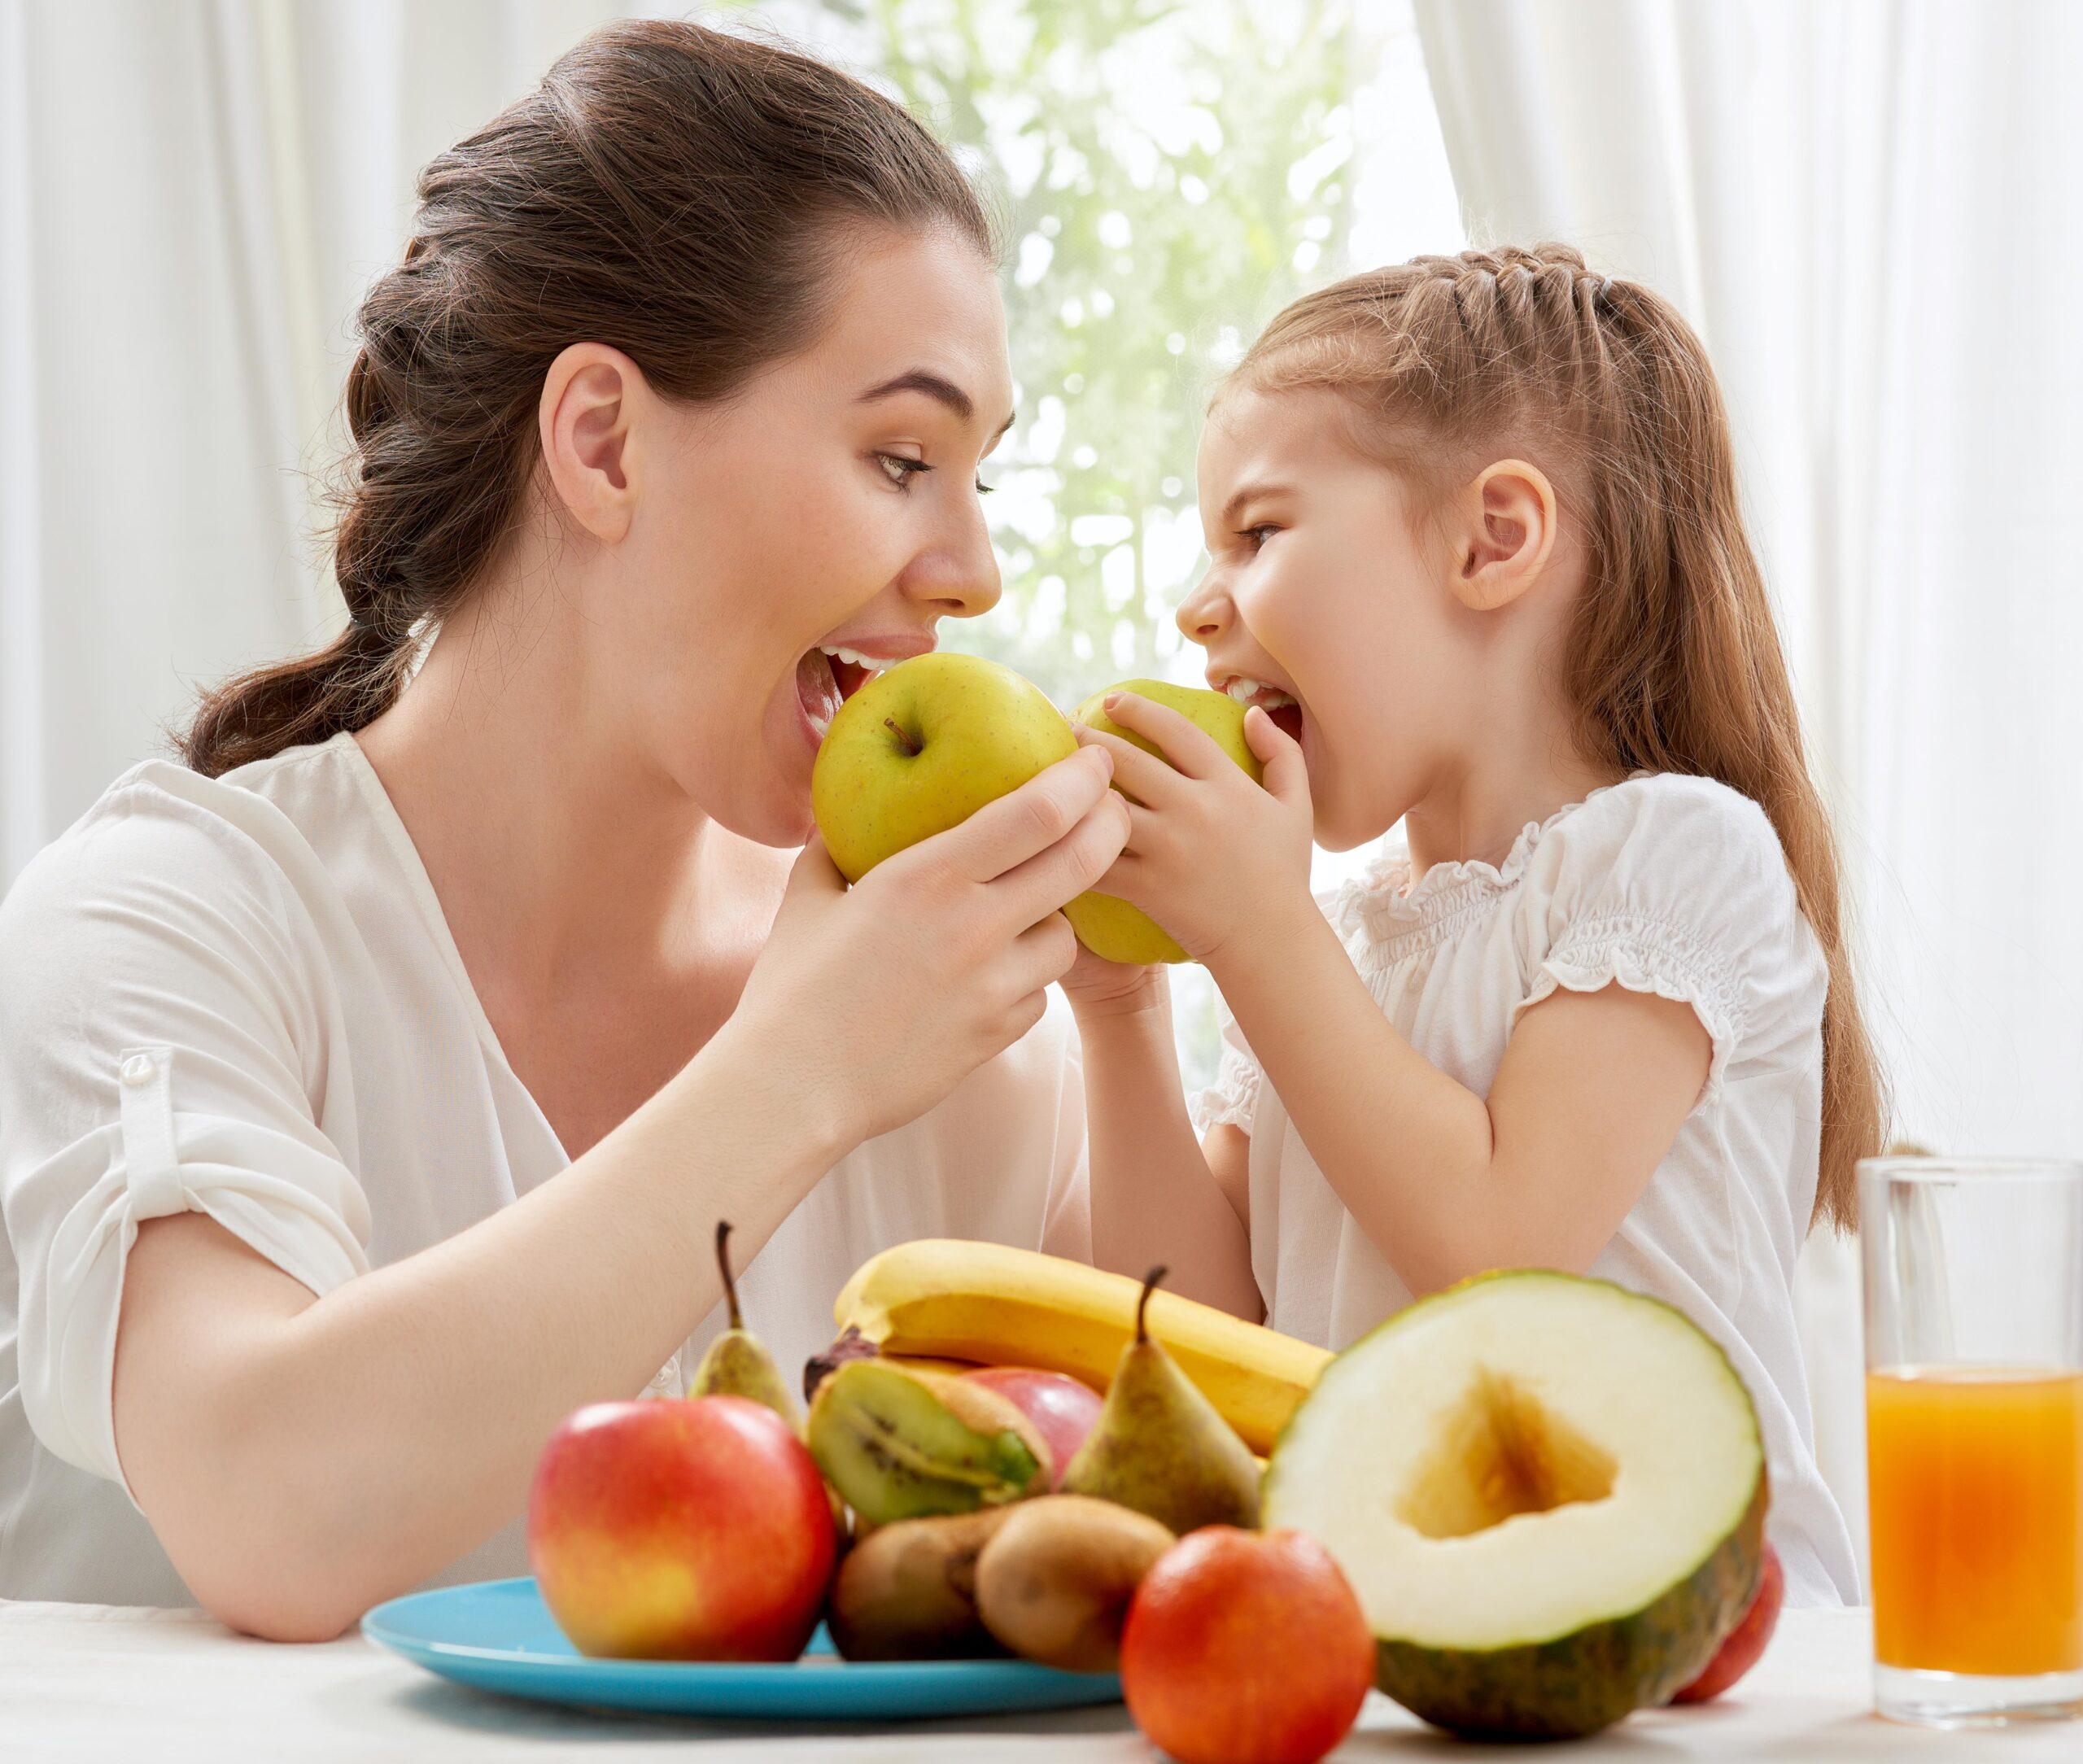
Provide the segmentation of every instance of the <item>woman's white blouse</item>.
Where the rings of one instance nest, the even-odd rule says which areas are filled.
[[[1792,1602],[1832,1605],[1858,1598],[1857,1571],[1848,1530],[1817,1468],[1792,1294],[1796,1260],[1810,1224],[1818,1181],[1825,958],[1800,909],[1775,831],[1757,804],[1714,781],[1672,775],[1637,775],[1525,829],[1503,862],[1435,865],[1412,888],[1406,856],[1391,850],[1324,904],[1373,998],[1419,1053],[1478,1094],[1487,1094],[1518,1015],[1560,988],[1589,993],[1614,984],[1690,1004],[1712,1040],[1710,1076],[1674,1145],[1591,1272],[1674,1303],[1723,1345],[1751,1391],[1762,1423],[1771,1475],[1770,1533],[1783,1557]],[[1225,1051],[1216,1086],[1194,1100],[1196,1127],[1232,1122],[1250,1134],[1249,1207],[1253,1268],[1273,1328],[1338,1349],[1410,1301],[1409,1291],[1342,1203],[1309,1154],[1234,1022],[1225,1016]]]
[[[163,762],[134,768],[28,868],[0,914],[0,1596],[162,1605],[193,1602],[124,1485],[111,1422],[112,1364],[125,1258],[141,1220],[202,1211],[318,1295],[463,1230],[557,1173],[570,1160],[500,1050],[408,836],[356,742],[345,735],[211,779]],[[1067,1012],[1057,1000],[1040,1026],[926,1116],[842,1159],[795,1210],[740,1278],[747,1316],[790,1372],[832,1338],[833,1299],[857,1264],[883,1247],[915,1237],[954,1235],[1086,1255],[1083,1107]],[[526,1572],[517,1522],[439,1579]],[[720,1306],[653,1386],[670,1385],[723,1323]]]

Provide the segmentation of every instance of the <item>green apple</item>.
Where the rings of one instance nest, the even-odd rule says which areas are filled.
[[[1087,698],[1072,714],[1073,722],[1125,740],[1147,752],[1164,757],[1155,744],[1113,722],[1103,708],[1106,697],[1115,692],[1131,692],[1177,711],[1207,733],[1255,782],[1262,782],[1262,765],[1249,748],[1243,730],[1247,707],[1217,692],[1149,679],[1131,679]],[[1132,964],[1172,963],[1190,959],[1182,947],[1146,914],[1122,899],[1090,891],[1070,902],[1063,910],[1081,944],[1106,960]]]
[[[1077,749],[1067,719],[1040,689],[1009,667],[972,655],[934,653],[906,660],[868,680],[834,714],[812,770],[812,807],[819,832],[836,866],[849,881],[858,881],[884,858],[964,821],[970,814]]]

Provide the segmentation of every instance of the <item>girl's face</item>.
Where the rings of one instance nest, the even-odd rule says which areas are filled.
[[[1352,444],[1347,408],[1334,393],[1317,389],[1264,394],[1240,385],[1224,392],[1212,412],[1199,449],[1199,499],[1210,565],[1177,615],[1181,631],[1206,649],[1208,685],[1274,707],[1275,719],[1300,740],[1307,760],[1318,843],[1336,850],[1377,839],[1424,795],[1453,752],[1473,696],[1482,631],[1448,586],[1443,548],[1424,539],[1403,480]]]
[[[637,517],[619,553],[605,638],[618,714],[634,719],[636,744],[715,819],[749,837],[777,846],[800,843],[809,832],[810,769],[823,731],[842,700],[876,670],[934,648],[938,620],[985,613],[998,599],[1000,579],[981,509],[977,469],[1009,423],[1012,398],[1003,314],[992,268],[965,239],[939,231],[862,237],[843,254],[826,328],[810,349],[765,369],[731,399],[712,405],[653,404],[659,437]]]

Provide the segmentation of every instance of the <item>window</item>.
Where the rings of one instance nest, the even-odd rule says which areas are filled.
[[[934,125],[999,204],[1007,242],[1005,286],[1019,417],[985,473],[1006,592],[990,615],[944,627],[945,643],[1016,666],[1064,706],[1133,675],[1199,682],[1198,653],[1178,634],[1172,616],[1203,557],[1192,472],[1201,412],[1211,389],[1265,321],[1294,295],[1354,268],[1462,247],[1465,238],[1408,0],[1299,0],[1272,7],[1248,0],[796,0],[747,14],[878,83]],[[1175,1011],[1189,1085],[1198,1089],[1213,1072],[1217,1048],[1212,988],[1203,970],[1175,970]],[[1333,886],[1366,855],[1319,854],[1317,885]]]

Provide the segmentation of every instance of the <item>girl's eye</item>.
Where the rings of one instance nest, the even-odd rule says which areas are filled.
[[[1254,550],[1262,547],[1267,538],[1282,530],[1271,523],[1262,523],[1256,526],[1239,531],[1241,536],[1248,541]]]
[[[893,454],[879,452],[875,456],[890,482],[900,489],[908,488],[909,481],[915,475],[930,471],[932,468],[924,461]]]

